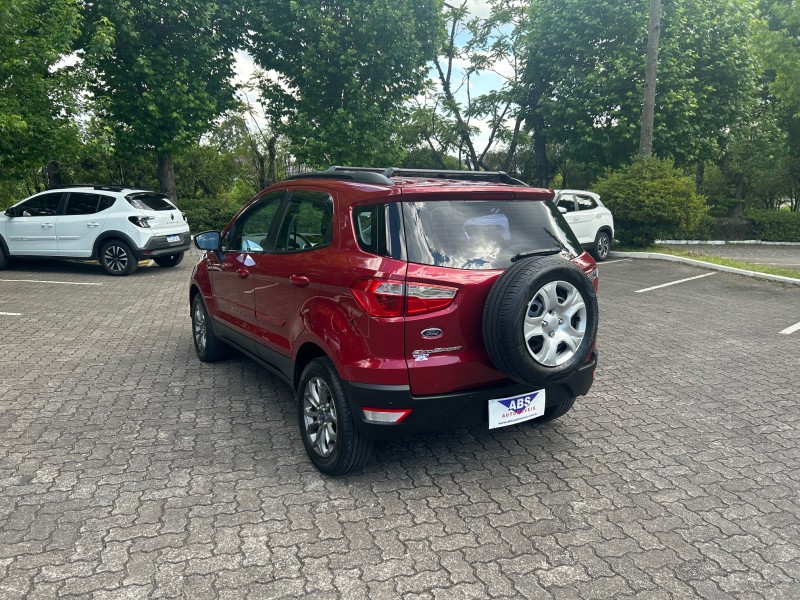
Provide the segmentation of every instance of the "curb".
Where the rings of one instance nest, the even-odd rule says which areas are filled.
[[[735,245],[754,245],[777,246],[800,246],[800,242],[777,242],[757,240],[734,240],[730,241],[722,240],[655,240],[654,244],[661,245],[724,245],[728,244]]]
[[[701,261],[672,255],[649,252],[629,252],[613,251],[609,254],[609,258],[621,258],[642,259],[661,260],[686,264],[707,269],[731,273],[755,278],[780,282],[800,286],[800,279],[796,279],[788,277],[763,273]],[[598,264],[602,266],[602,262]]]

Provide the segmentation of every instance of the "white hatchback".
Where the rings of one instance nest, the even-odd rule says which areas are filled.
[[[78,186],[50,190],[34,195],[10,207],[0,217],[0,268],[4,268],[10,259],[16,257],[56,257],[97,259],[110,275],[129,275],[135,271],[140,260],[152,259],[162,267],[172,267],[180,263],[191,242],[188,223],[182,212],[162,194],[150,191],[111,186]]]
[[[614,225],[612,213],[601,203],[600,196],[592,192],[577,190],[556,190],[554,201],[565,218],[581,244],[599,261],[605,260],[609,253],[614,233]]]

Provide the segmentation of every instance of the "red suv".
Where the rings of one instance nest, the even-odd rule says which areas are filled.
[[[337,476],[361,467],[371,454],[373,441],[436,428],[472,425],[498,427],[535,419],[540,422],[563,416],[592,385],[596,363],[595,340],[598,320],[596,264],[580,245],[553,202],[553,191],[531,188],[501,172],[466,172],[334,167],[328,171],[297,176],[264,189],[239,212],[222,232],[211,231],[197,235],[194,242],[204,253],[192,273],[190,299],[194,344],[200,360],[210,362],[224,358],[232,346],[253,359],[295,388],[300,432],[310,459],[324,473]]]

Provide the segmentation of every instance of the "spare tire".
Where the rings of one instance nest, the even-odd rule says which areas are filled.
[[[575,265],[562,257],[532,257],[515,263],[496,280],[491,289],[483,313],[483,331],[485,345],[489,356],[497,369],[515,381],[533,386],[539,386],[564,380],[585,362],[594,345],[598,323],[598,305],[595,292],[587,276]]]

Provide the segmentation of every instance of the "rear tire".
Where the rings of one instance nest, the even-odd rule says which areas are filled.
[[[332,362],[327,357],[320,357],[310,362],[303,371],[297,390],[297,403],[300,432],[305,448],[312,463],[323,473],[330,476],[340,476],[362,468],[372,455],[373,441],[361,436],[355,427],[348,399],[340,378]]]
[[[135,272],[138,266],[138,260],[128,244],[120,240],[114,239],[103,244],[100,251],[100,263],[108,274],[115,276],[126,276]]]
[[[5,269],[8,265],[8,258],[4,252],[2,246],[0,246],[0,270]]]
[[[156,257],[153,259],[159,266],[167,268],[174,267],[181,263],[184,257],[184,252],[180,252],[175,254]]]
[[[558,404],[545,409],[545,412],[543,416],[532,421],[534,423],[545,423],[560,418],[569,412],[574,406],[576,399],[573,395],[566,400]]]
[[[604,231],[600,231],[597,235],[594,246],[592,247],[591,252],[592,256],[598,261],[603,261],[607,258],[610,251],[611,239],[608,233]]]
[[[191,307],[192,331],[195,350],[198,357],[202,362],[217,362],[229,356],[231,348],[221,340],[214,332],[213,325],[201,296],[198,292],[193,299]]]

